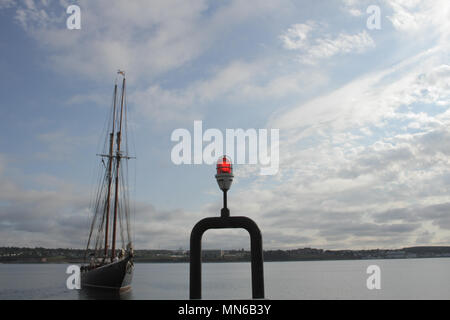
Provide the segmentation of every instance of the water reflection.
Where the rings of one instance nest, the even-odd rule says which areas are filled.
[[[132,289],[129,289],[123,292],[116,290],[94,288],[85,287],[78,291],[78,299],[81,300],[133,300]]]

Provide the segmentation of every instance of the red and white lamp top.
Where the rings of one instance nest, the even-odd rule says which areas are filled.
[[[231,160],[230,158],[224,155],[219,158],[217,162],[217,166],[216,167],[217,173],[215,176],[220,189],[225,192],[229,190],[231,186],[234,177],[233,174],[233,170]]]
[[[232,165],[231,161],[229,157],[224,155],[218,159],[216,169],[217,169],[217,173],[218,175],[227,174],[232,174]]]

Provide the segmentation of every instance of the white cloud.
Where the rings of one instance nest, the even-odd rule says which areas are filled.
[[[348,0],[343,0],[342,3],[343,5],[342,10],[347,13],[354,17],[360,17],[364,14],[365,10],[369,5],[374,4],[369,1],[364,1],[358,0],[360,1]]]
[[[196,59],[206,50],[214,46],[215,41],[220,41],[222,34],[244,22],[273,9],[277,6],[260,0],[251,4],[240,1],[234,1],[206,14],[210,4],[204,0],[185,1],[179,0],[149,2],[144,0],[129,2],[104,0],[94,1],[81,0],[77,3],[81,9],[82,29],[69,31],[65,27],[65,20],[68,16],[65,12],[67,2],[51,6],[29,0],[25,3],[16,5],[16,18],[27,32],[41,44],[43,49],[48,50],[48,66],[61,73],[86,76],[92,79],[103,79],[119,68],[127,71],[137,80],[148,82],[165,73],[180,67]]]
[[[57,23],[63,22],[63,12],[56,14],[47,10],[48,5],[47,1],[40,1],[36,3],[34,0],[26,0],[20,4],[16,3],[13,5],[17,6],[15,18],[22,27],[27,31],[33,33],[37,29],[41,28],[45,29]]]
[[[275,114],[270,126],[287,129],[294,129],[300,132],[306,127],[310,132],[302,132],[302,135],[312,133],[311,129],[327,128],[340,131],[363,126],[368,123],[379,126],[384,118],[393,118],[395,109],[403,105],[409,105],[414,102],[437,103],[441,101],[448,101],[449,94],[448,85],[448,66],[444,64],[436,66],[434,59],[435,50],[428,50],[391,68],[375,72],[358,78],[330,93],[319,97],[279,115]]]
[[[282,35],[280,37],[283,42],[284,47],[291,50],[296,49],[301,49],[306,45],[307,41],[308,35],[313,28],[313,23],[305,24],[295,24],[288,28],[286,32]]]
[[[203,109],[205,104],[212,101],[220,96],[227,95],[248,82],[254,77],[257,70],[257,63],[251,64],[235,61],[221,69],[208,79],[194,82],[185,88],[168,90],[161,88],[158,84],[141,91],[134,92],[130,100],[137,108],[137,112],[146,116],[156,122],[161,122],[186,120],[186,110],[189,109],[189,118],[192,120],[199,116],[199,112]]]
[[[391,7],[393,11],[393,15],[388,17],[391,21],[394,27],[400,30],[405,31],[417,31],[420,27],[424,27],[423,23],[425,22],[424,19],[427,15],[426,8],[429,9],[429,5],[425,4],[420,1],[416,0],[411,1],[397,0],[392,1],[388,1],[387,5]]]
[[[321,38],[316,40],[316,44],[308,48],[305,53],[299,56],[300,60],[307,63],[316,63],[318,60],[331,57],[340,54],[357,53],[361,53],[370,48],[376,47],[372,37],[371,37],[365,30],[356,34],[351,34],[341,33],[335,38]]]
[[[318,71],[312,76],[306,71],[282,71],[267,73],[268,69],[274,69],[273,63],[265,60],[259,60],[251,62],[233,61],[221,68],[205,79],[195,81],[182,89],[165,89],[158,85],[152,86],[144,90],[138,90],[132,93],[130,100],[136,108],[138,113],[155,122],[164,123],[170,121],[195,120],[205,114],[208,105],[218,100],[235,102],[252,101],[262,102],[268,99],[277,99],[301,92],[305,93],[312,89],[327,83],[328,79],[322,72]]]
[[[392,14],[388,16],[388,18],[397,30],[404,32],[417,39],[422,37],[429,38],[438,35],[443,43],[448,42],[449,29],[450,23],[448,18],[450,14],[450,4],[447,0],[425,1],[415,0],[411,1],[405,0],[394,0],[390,1],[385,1],[387,7],[388,7],[392,10]]]
[[[284,48],[291,50],[299,50],[298,60],[304,63],[310,64],[314,64],[323,59],[342,54],[357,53],[361,53],[370,48],[375,47],[375,43],[371,36],[364,30],[355,34],[350,34],[342,32],[335,36],[327,35],[321,36],[325,25],[310,21],[305,24],[294,24],[283,34],[280,37],[283,43]]]
[[[351,8],[347,11],[353,16],[358,17],[363,15],[363,14],[359,9]]]

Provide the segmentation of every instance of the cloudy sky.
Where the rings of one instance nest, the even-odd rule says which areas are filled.
[[[126,69],[128,85],[127,94],[135,152],[135,173],[130,181],[136,214],[133,220],[136,248],[188,248],[190,230],[202,217],[219,215],[221,195],[214,178],[214,167],[210,165],[175,165],[171,160],[171,133],[179,127],[193,132],[194,120],[202,120],[204,129],[275,128],[280,130],[280,169],[275,176],[261,176],[254,165],[236,165],[235,182],[228,196],[231,215],[246,215],[255,220],[262,230],[265,249],[308,247],[339,249],[390,248],[420,245],[448,245],[450,241],[450,38],[450,4],[447,0],[311,1],[249,1],[163,0],[159,1],[63,0],[0,0],[0,239],[0,246],[33,246],[82,248],[86,243],[90,219],[89,206],[95,184],[100,138],[110,103],[117,69]],[[205,248],[249,248],[249,238],[244,230],[208,231],[204,239]],[[68,30],[66,8],[75,3],[81,8],[81,30]],[[370,6],[380,8],[379,28],[369,28],[366,20],[372,21]]]

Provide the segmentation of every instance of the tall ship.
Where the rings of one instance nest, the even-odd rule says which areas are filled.
[[[126,83],[125,72],[118,70],[111,107],[105,129],[106,129],[102,153],[98,155],[101,161],[99,163],[100,168],[97,187],[91,204],[93,215],[85,255],[85,263],[81,268],[81,288],[94,288],[124,291],[130,289],[134,269],[133,258],[133,248],[130,221],[130,210],[128,180],[128,160],[133,158],[129,156],[127,128]]]

